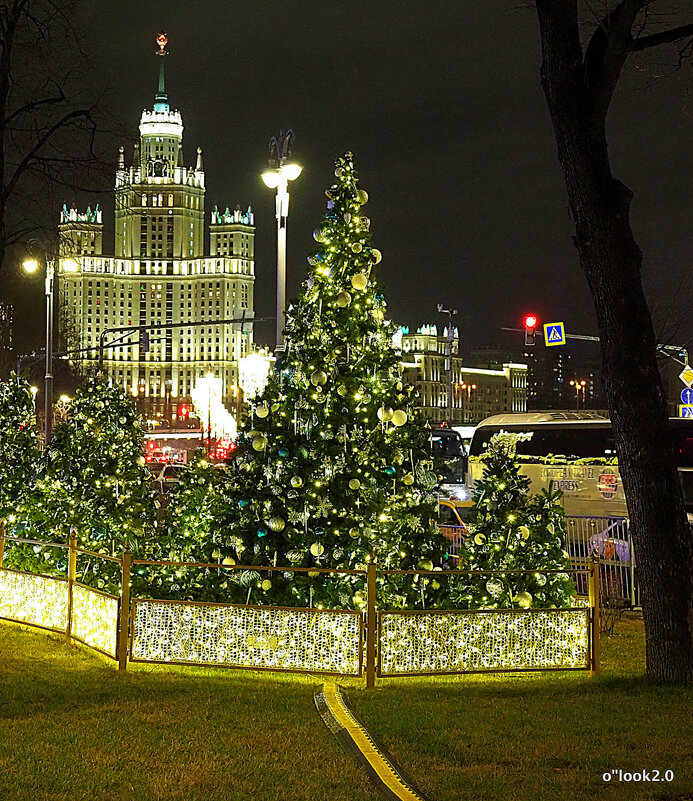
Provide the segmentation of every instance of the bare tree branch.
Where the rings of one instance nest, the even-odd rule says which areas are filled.
[[[664,44],[673,43],[688,37],[693,37],[693,24],[688,24],[664,31],[644,36],[640,36],[634,39],[631,46],[631,51],[639,51]]]

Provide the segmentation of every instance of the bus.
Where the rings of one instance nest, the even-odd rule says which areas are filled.
[[[625,496],[617,462],[617,453],[610,419],[595,412],[556,412],[497,415],[483,420],[477,427],[470,445],[467,484],[469,492],[481,477],[484,467],[482,456],[494,434],[509,433],[516,435],[516,449],[522,472],[531,479],[531,493],[536,493],[553,482],[554,489],[562,490],[565,516],[611,518],[628,517]],[[693,419],[669,418],[672,442],[687,511],[691,520],[693,510]]]

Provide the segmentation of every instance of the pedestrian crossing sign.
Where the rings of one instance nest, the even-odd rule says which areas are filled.
[[[687,404],[682,404],[678,406],[679,410],[679,417],[684,418],[693,418],[693,405]]]
[[[545,345],[548,347],[552,346],[565,345],[566,343],[565,326],[563,322],[554,322],[545,324],[543,326]]]

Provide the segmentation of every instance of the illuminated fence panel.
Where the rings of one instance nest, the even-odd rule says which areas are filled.
[[[588,610],[556,610],[536,611],[512,611],[395,613],[382,613],[379,646],[380,675],[430,674],[481,671],[584,668],[588,667]]]
[[[114,597],[103,594],[76,583],[73,587],[73,601],[71,631],[75,638],[92,647],[114,658],[116,654],[118,612],[118,600]]]
[[[357,612],[231,606],[137,600],[134,604],[131,652],[133,661],[169,662],[294,671],[320,672],[359,675],[361,670],[361,618]]]
[[[65,630],[67,625],[68,603],[68,585],[67,580],[0,569],[0,617],[53,630]]]

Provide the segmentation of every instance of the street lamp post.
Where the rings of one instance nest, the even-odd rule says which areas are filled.
[[[53,341],[55,270],[55,258],[46,255],[45,295],[46,299],[46,332],[45,355],[44,404],[44,425],[45,445],[48,446],[52,432],[53,377],[52,373],[53,351]],[[34,259],[26,259],[22,265],[26,273],[33,274],[39,270],[39,263]],[[77,263],[70,258],[62,261],[64,271],[75,272],[78,268]]]
[[[453,421],[453,360],[452,355],[454,339],[454,330],[452,324],[452,317],[458,313],[458,309],[445,309],[441,302],[437,306],[438,313],[448,314],[448,322],[445,365],[448,375],[448,394],[447,399],[448,421],[449,426]]]
[[[461,389],[466,390],[467,394],[467,399],[464,422],[471,422],[471,417],[472,417],[470,408],[471,402],[471,392],[477,388],[477,384],[467,384],[466,382],[462,382]]]
[[[283,317],[286,300],[286,232],[289,204],[288,182],[299,177],[303,168],[290,158],[294,137],[293,131],[290,130],[270,139],[268,168],[262,173],[262,180],[268,188],[277,189],[276,202],[276,213],[278,237],[277,242],[277,299],[276,322],[276,351],[282,351],[284,347],[283,326]]]
[[[575,380],[570,380],[569,384],[575,388],[576,392],[576,410],[579,410],[580,407],[579,402],[580,396],[580,392],[582,392],[583,398],[583,410],[586,405],[585,400],[586,380]]]

